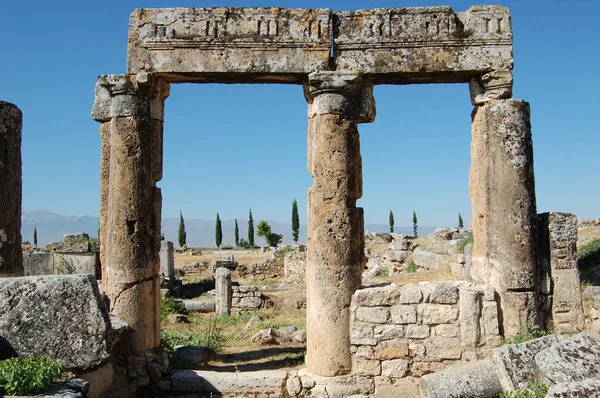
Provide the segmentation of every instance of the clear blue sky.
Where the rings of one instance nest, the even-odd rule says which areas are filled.
[[[90,118],[97,74],[125,73],[129,14],[136,8],[180,6],[271,6],[312,8],[325,7],[340,10],[382,7],[400,7],[449,4],[457,11],[466,11],[474,1],[396,1],[214,1],[210,2],[124,1],[2,1],[0,24],[0,99],[18,104],[24,114],[23,141],[23,210],[43,209],[63,214],[97,216],[99,211],[99,124]],[[173,85],[167,102],[164,135],[164,177],[158,184],[163,190],[163,217],[177,217],[181,208],[186,218],[213,219],[218,211],[222,219],[245,218],[251,206],[255,220],[266,219],[290,222],[291,202],[297,197],[302,224],[306,222],[306,192],[312,181],[306,166],[306,105],[300,85]],[[515,81],[514,97],[531,102],[538,211],[568,211],[584,218],[599,218],[600,172],[600,35],[596,18],[600,13],[600,0],[544,1],[502,1],[501,5],[511,7],[514,37]],[[413,208],[418,213],[420,226],[455,225],[458,211],[468,223],[471,215],[468,187],[471,106],[467,84],[453,85],[376,86],[377,117],[374,123],[360,125],[365,192],[359,203],[365,210],[365,223],[387,223],[389,209],[395,212],[396,225],[410,225]]]

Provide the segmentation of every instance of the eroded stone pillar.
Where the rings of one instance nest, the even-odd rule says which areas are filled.
[[[92,114],[94,119],[103,123],[100,129],[102,140],[101,185],[101,237],[103,268],[103,284],[109,303],[111,312],[129,324],[133,330],[127,342],[128,348],[135,352],[140,352],[159,346],[160,315],[159,306],[160,291],[159,268],[161,201],[161,193],[156,184],[162,177],[163,103],[169,92],[169,85],[161,79],[156,79],[149,75],[138,74],[138,76],[112,75],[100,76],[96,89],[96,97]]]
[[[23,261],[21,246],[21,220],[22,186],[21,138],[22,130],[22,113],[16,105],[0,100],[0,277],[24,276]]]
[[[536,214],[535,189],[529,103],[515,99],[502,99],[510,95],[509,87],[512,83],[512,75],[506,71],[493,74],[484,79],[475,79],[471,84],[472,99],[475,106],[472,116],[472,129],[470,186],[473,214],[472,226],[474,239],[472,254],[472,275],[475,280],[491,285],[499,296],[503,331],[505,335],[515,335],[524,323],[539,324],[538,270],[537,265],[535,232]]]
[[[305,91],[309,103],[308,140],[308,168],[315,182],[308,192],[307,297],[307,370],[311,373],[323,376],[333,376],[350,373],[351,369],[351,360],[349,330],[349,310],[352,294],[360,286],[364,252],[364,231],[363,210],[356,207],[356,200],[362,196],[362,165],[357,124],[374,121],[375,109],[371,84],[358,74],[345,72],[318,72],[311,74]]]
[[[231,272],[230,270],[224,267],[220,267],[216,269],[215,276],[215,310],[218,315],[229,315],[231,311],[232,301],[232,295]]]

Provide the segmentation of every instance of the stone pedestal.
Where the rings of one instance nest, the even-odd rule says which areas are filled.
[[[307,369],[311,373],[323,376],[333,376],[350,373],[351,369],[349,326],[349,310],[352,294],[360,284],[364,249],[363,209],[356,207],[356,200],[362,196],[362,168],[357,123],[373,121],[375,115],[372,85],[357,74],[336,72],[318,72],[310,75],[306,92],[309,105],[308,140],[308,167],[315,183],[308,191],[307,296]]]
[[[584,320],[577,251],[578,224],[576,215],[566,213],[552,212],[538,215],[538,261],[542,277],[540,288],[541,297],[543,302],[544,314],[545,319],[552,319],[554,333],[571,334],[581,332],[584,327]]]
[[[219,315],[231,315],[232,298],[231,271],[223,266],[216,269],[215,276],[215,312]]]
[[[136,77],[120,75],[101,76],[96,86],[96,97],[92,114],[95,120],[103,122],[100,130],[102,135],[101,194],[101,249],[103,265],[103,287],[109,301],[110,311],[129,324],[133,330],[127,341],[128,348],[138,353],[159,346],[160,315],[159,306],[160,289],[159,270],[161,194],[155,183],[162,178],[162,143],[163,103],[169,92],[168,84],[160,79],[154,79],[150,76],[140,74]]]
[[[472,130],[470,188],[473,212],[472,224],[474,240],[472,255],[472,276],[477,281],[491,285],[499,294],[504,334],[515,335],[525,323],[539,324],[538,274],[535,238],[536,207],[529,103],[514,99],[495,99],[475,108],[472,115]]]
[[[24,275],[21,247],[21,217],[22,187],[21,146],[22,114],[18,107],[8,102],[0,101],[0,277],[20,276]]]

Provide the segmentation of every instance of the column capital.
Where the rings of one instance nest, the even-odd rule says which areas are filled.
[[[106,122],[116,117],[141,116],[163,121],[163,101],[169,95],[170,85],[161,78],[145,73],[138,73],[138,75],[124,75],[120,74],[100,75],[95,88],[95,99],[92,111],[92,119],[101,122]]]
[[[499,69],[471,78],[469,85],[472,105],[477,106],[482,105],[491,100],[498,99],[505,99],[512,98],[513,75],[512,70],[506,69]]]
[[[322,114],[334,114],[341,115],[358,123],[364,123],[373,122],[375,118],[375,101],[373,95],[373,85],[359,73],[342,71],[343,72],[323,71],[310,73],[305,88],[306,97],[309,104],[309,117]]]

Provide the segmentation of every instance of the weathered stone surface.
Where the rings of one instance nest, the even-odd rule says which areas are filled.
[[[98,365],[109,358],[109,339],[110,323],[105,305],[100,296],[95,279],[90,275],[69,275],[67,276],[43,276],[0,279],[0,335],[4,336],[21,355],[45,355],[64,364],[68,368],[76,368],[87,369]]]
[[[475,292],[465,290],[460,291],[460,319],[461,341],[463,346],[468,347],[476,347],[479,343],[481,338],[481,334],[479,321],[481,317],[482,308],[480,295]]]
[[[46,392],[34,396],[37,398],[87,398],[91,396],[88,393],[89,385],[86,380],[80,379],[70,379],[66,380],[59,380],[51,383]],[[22,396],[15,396],[3,395],[4,398],[22,398]]]
[[[360,284],[363,265],[364,247],[364,225],[362,209],[356,207],[356,200],[362,196],[362,170],[357,122],[371,120],[375,113],[367,114],[360,113],[366,110],[361,104],[374,103],[372,98],[363,98],[372,94],[372,87],[354,74],[321,73],[309,75],[308,91],[309,113],[308,136],[308,167],[315,183],[309,190],[308,199],[307,304],[307,368],[312,373],[324,376],[333,376],[348,373],[351,369],[350,338],[350,310],[351,297]],[[339,98],[345,98],[346,107],[339,108]],[[328,106],[328,101],[334,101],[336,106]]]
[[[293,396],[297,396],[302,390],[302,384],[299,378],[297,377],[289,377],[286,381],[286,389],[289,395],[293,397]]]
[[[127,74],[135,74],[141,71],[159,73],[172,82],[199,81],[232,82],[236,77],[245,81],[274,82],[299,82],[300,77],[314,71],[328,69],[329,57],[332,39],[331,11],[327,9],[243,8],[169,8],[165,9],[137,9],[132,13],[130,20]]]
[[[21,226],[22,176],[21,146],[22,114],[17,106],[0,100],[0,237],[0,277],[20,276],[24,275],[21,247]]]
[[[215,300],[182,300],[182,303],[187,310],[191,312],[203,312],[201,313],[215,312]]]
[[[555,385],[551,386],[545,398],[558,398],[571,397],[575,398],[579,397],[594,398],[600,398],[600,379],[586,379],[586,380],[570,382],[559,383]]]
[[[224,267],[220,267],[216,269],[215,276],[215,309],[217,314],[222,315],[229,315],[231,311],[232,299],[231,272],[230,270]]]
[[[207,347],[201,346],[181,346],[176,348],[175,355],[176,359],[188,365],[207,365],[209,361],[213,359],[216,353],[211,349]]]
[[[162,276],[167,277],[172,281],[176,280],[175,279],[174,258],[173,242],[167,241],[161,241],[160,256],[160,272]]]
[[[439,269],[444,266],[447,261],[446,256],[439,254],[433,253],[422,248],[418,246],[413,253],[414,256],[413,259],[416,265],[425,269],[430,270],[434,270]]]
[[[496,365],[502,386],[504,391],[511,391],[519,388],[523,388],[527,387],[528,383],[537,378],[537,370],[535,358],[537,354],[554,344],[559,343],[555,335],[551,335],[519,344],[508,344],[498,348],[494,351],[493,360]]]
[[[423,376],[419,382],[421,396],[425,398],[457,398],[461,397],[484,398],[496,398],[502,389],[496,369],[495,364],[490,359],[469,364],[450,368],[439,372]]]
[[[428,7],[377,9],[335,12],[334,21],[336,32],[334,53],[337,69],[352,70],[373,75],[377,83],[420,83],[443,82],[467,82],[474,73],[500,69],[512,69],[512,35],[509,9],[497,6],[473,6],[466,12],[455,13],[450,7]]]
[[[535,362],[543,376],[554,384],[564,382],[579,381],[591,378],[600,378],[600,343],[592,337],[586,332],[583,332],[543,350],[535,356]]]
[[[414,306],[406,305],[399,305],[391,308],[390,313],[390,318],[392,323],[397,324],[406,324],[415,323],[417,318],[416,312],[416,308]]]
[[[267,395],[279,396],[283,395],[285,387],[286,372],[279,370],[270,370],[243,372],[223,372],[188,370],[180,370],[173,373],[171,377],[174,392],[199,394],[221,394],[224,396],[242,396],[246,394],[258,393]]]
[[[481,105],[491,100],[498,99],[506,99],[512,97],[512,88],[513,80],[512,71],[507,69],[497,69],[479,76],[475,77],[470,80],[470,87],[471,101],[474,106]]]
[[[503,314],[504,330],[507,335],[515,335],[524,323],[538,324],[539,320],[537,311],[538,305],[537,291],[539,275],[536,256],[535,223],[536,214],[532,147],[529,103],[515,99],[491,100],[473,111],[471,155],[470,190],[473,209],[473,228],[474,244],[472,254],[472,276],[477,281],[491,285],[498,293]],[[506,297],[510,290],[521,292],[530,291],[529,299],[534,311],[522,312],[516,303],[509,303]]]
[[[394,305],[402,291],[393,284],[391,284],[386,286],[366,289],[360,289],[355,292],[355,301],[357,305],[366,307],[385,306]]]

